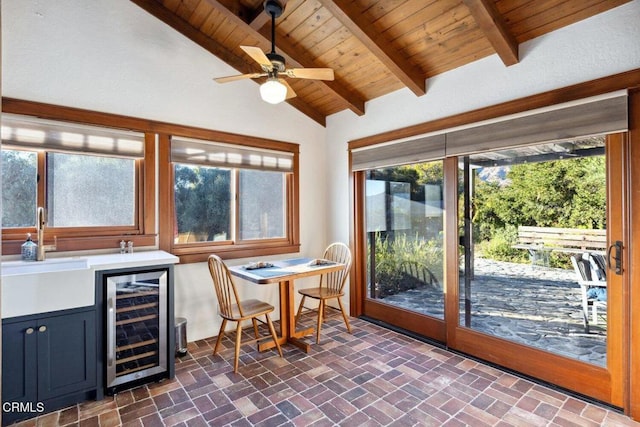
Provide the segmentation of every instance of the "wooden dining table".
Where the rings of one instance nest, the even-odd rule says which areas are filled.
[[[319,264],[317,259],[309,258],[295,258],[269,262],[266,267],[254,268],[261,264],[253,263],[245,265],[229,267],[231,274],[238,277],[259,285],[279,284],[280,331],[279,344],[291,343],[306,352],[310,351],[310,345],[299,338],[313,334],[315,328],[312,327],[297,331],[295,321],[295,296],[294,281],[301,278],[329,273],[343,269],[346,265],[336,262],[321,260]],[[275,346],[273,341],[262,342],[258,347],[261,352]]]

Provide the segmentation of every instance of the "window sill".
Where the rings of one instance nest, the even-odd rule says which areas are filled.
[[[67,252],[106,249],[113,249],[114,252],[119,250],[119,243],[122,239],[127,242],[132,241],[135,247],[141,247],[156,246],[156,234],[151,235],[122,235],[102,236],[80,237],[57,237],[56,248],[56,252]],[[25,240],[2,240],[2,255],[13,255],[21,253],[21,246]],[[53,244],[53,238],[50,242],[48,238],[44,242]]]

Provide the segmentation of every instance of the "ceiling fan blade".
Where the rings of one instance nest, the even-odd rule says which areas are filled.
[[[266,55],[260,48],[252,46],[239,46],[243,51],[263,67],[268,67],[269,70],[273,67],[271,62]]]
[[[284,85],[287,89],[287,91],[285,99],[289,99],[297,96],[297,95],[291,86],[283,79],[279,78],[278,81]]]
[[[252,73],[250,74],[245,74],[215,78],[213,79],[218,83],[225,83],[246,79],[257,78],[266,76],[266,74],[258,73]]]
[[[285,71],[288,77],[297,78],[307,79],[326,80],[334,80],[334,73],[333,69],[327,68],[295,68],[293,69],[289,69]]]

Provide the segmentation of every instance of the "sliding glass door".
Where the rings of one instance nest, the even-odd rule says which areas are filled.
[[[443,193],[443,161],[433,161],[393,167],[367,170],[365,174],[365,222],[367,254],[366,267],[367,286],[365,303],[368,312],[378,319],[415,332],[428,335],[437,339],[442,339],[444,314],[443,222],[444,218]]]
[[[471,155],[460,161],[461,202],[466,220],[460,236],[464,251],[460,282],[460,325],[496,337],[602,367],[607,367],[608,300],[606,256],[607,201],[606,186],[605,137],[588,138]]]
[[[363,258],[362,315],[439,342],[465,353],[622,407],[624,335],[624,286],[628,269],[616,269],[616,258],[622,260],[627,246],[624,238],[625,138],[621,134],[568,140],[393,167],[369,169],[359,174],[361,198]]]
[[[447,324],[449,332],[447,344],[462,351],[618,406],[623,406],[623,355],[629,344],[624,337],[626,285],[629,271],[623,263],[628,245],[625,236],[625,145],[625,137],[618,135],[584,138],[471,155],[459,160],[460,251],[459,282],[456,290],[458,313],[456,324]]]

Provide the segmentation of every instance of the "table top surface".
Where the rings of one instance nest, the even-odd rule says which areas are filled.
[[[267,284],[293,280],[299,278],[323,274],[341,270],[345,265],[340,263],[313,258],[293,258],[266,263],[266,267],[255,268],[257,263],[250,263],[245,265],[229,267],[231,274],[257,284]],[[324,261],[326,263],[317,263],[318,260]]]

